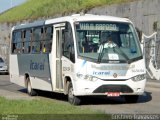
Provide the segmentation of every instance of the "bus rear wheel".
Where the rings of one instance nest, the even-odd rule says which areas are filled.
[[[126,95],[125,97],[125,101],[128,103],[137,103],[139,98],[139,95]]]
[[[37,94],[35,90],[33,89],[32,88],[31,83],[29,79],[28,77],[26,81],[27,82],[26,86],[27,84],[26,88],[27,86],[27,91],[28,95],[33,96],[35,96]]]
[[[71,81],[68,86],[68,102],[74,105],[79,105],[81,101],[79,97],[75,96],[74,97],[73,91],[73,87]]]

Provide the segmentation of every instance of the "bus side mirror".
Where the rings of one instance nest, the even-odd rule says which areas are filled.
[[[139,40],[141,43],[142,39],[142,31],[140,30],[136,27],[136,31],[138,35]]]

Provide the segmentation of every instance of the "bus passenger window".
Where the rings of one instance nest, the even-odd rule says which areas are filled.
[[[12,53],[20,53],[21,49],[21,47],[22,41],[21,43],[22,40],[21,31],[17,31],[13,33],[13,39],[12,43],[13,41],[12,46]]]
[[[66,26],[67,30],[63,30],[62,33],[62,41],[63,45],[62,48],[63,46],[62,51],[63,53],[62,54],[66,57],[70,59],[74,64],[75,60],[75,52],[74,45],[73,36],[72,29],[70,23],[66,23]]]
[[[12,43],[12,53],[16,53],[16,43]]]
[[[22,53],[24,53],[25,52],[24,43],[23,41],[22,43]]]
[[[12,42],[12,53],[16,53],[16,41],[15,36],[15,32],[13,33]]]
[[[43,49],[43,51],[41,52],[46,53],[46,48],[44,44]]]
[[[41,36],[43,36],[42,32],[42,28],[38,28],[34,29],[34,33],[33,31],[34,36],[32,44],[34,47],[34,51],[37,53],[41,52],[40,51],[40,43],[43,37]]]
[[[46,27],[45,28],[45,32],[43,44],[42,47],[43,45],[42,50],[45,46],[45,53],[48,52],[46,53],[51,52],[52,46],[53,30],[53,27],[52,26],[48,26]]]
[[[31,41],[32,31],[30,30],[26,30],[26,32],[24,34],[24,53],[30,53],[30,47]]]
[[[35,53],[36,51],[35,46],[32,46],[32,53]]]
[[[31,51],[31,46],[28,46],[28,53],[32,52]]]

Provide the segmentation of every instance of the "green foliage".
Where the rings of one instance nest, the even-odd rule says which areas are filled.
[[[67,101],[66,103],[64,102],[58,101],[51,99],[40,99],[42,98],[31,100],[8,100],[4,98],[0,97],[0,118],[11,117],[9,118],[18,117],[18,120],[21,119],[26,120],[30,119],[37,120],[49,120],[55,118],[53,119],[64,120],[68,119],[71,120],[102,120],[107,119],[107,120],[111,119],[111,116],[97,111],[93,111],[89,109],[84,109],[80,106],[76,106],[70,105]]]
[[[40,17],[44,17],[46,18],[50,16],[53,16],[58,14],[65,15],[69,13],[78,13],[83,10],[84,11],[85,11],[92,8],[96,6],[100,6],[103,5],[119,3],[123,2],[127,2],[128,0],[29,0],[27,2],[8,11],[0,15],[0,22],[13,22],[20,21],[24,20],[29,19],[31,20],[36,19]],[[129,1],[133,1],[131,0],[129,0]]]
[[[0,97],[0,113],[3,114],[62,114],[60,113],[69,114],[86,114],[84,113],[92,114],[95,112],[83,109],[80,109],[79,107],[71,105],[68,103],[63,103],[56,101],[47,99],[47,100],[42,99],[26,100],[8,100],[4,98]]]

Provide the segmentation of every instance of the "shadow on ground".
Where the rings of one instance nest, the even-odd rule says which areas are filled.
[[[128,103],[126,103],[124,97],[115,97],[99,96],[84,96],[86,97],[81,97],[82,103],[81,101],[81,105],[95,105],[110,104],[114,105],[119,104],[130,104]],[[45,98],[58,100],[60,101],[67,102],[67,96],[63,94],[59,93],[48,92],[44,91],[37,90],[37,95],[41,97],[45,97]],[[144,95],[140,96],[138,101],[137,103],[144,103],[148,102],[152,100],[152,94],[153,93],[149,92],[146,91]],[[22,89],[18,91],[28,94],[27,93],[26,89]],[[135,104],[135,103],[129,103],[131,104]]]

